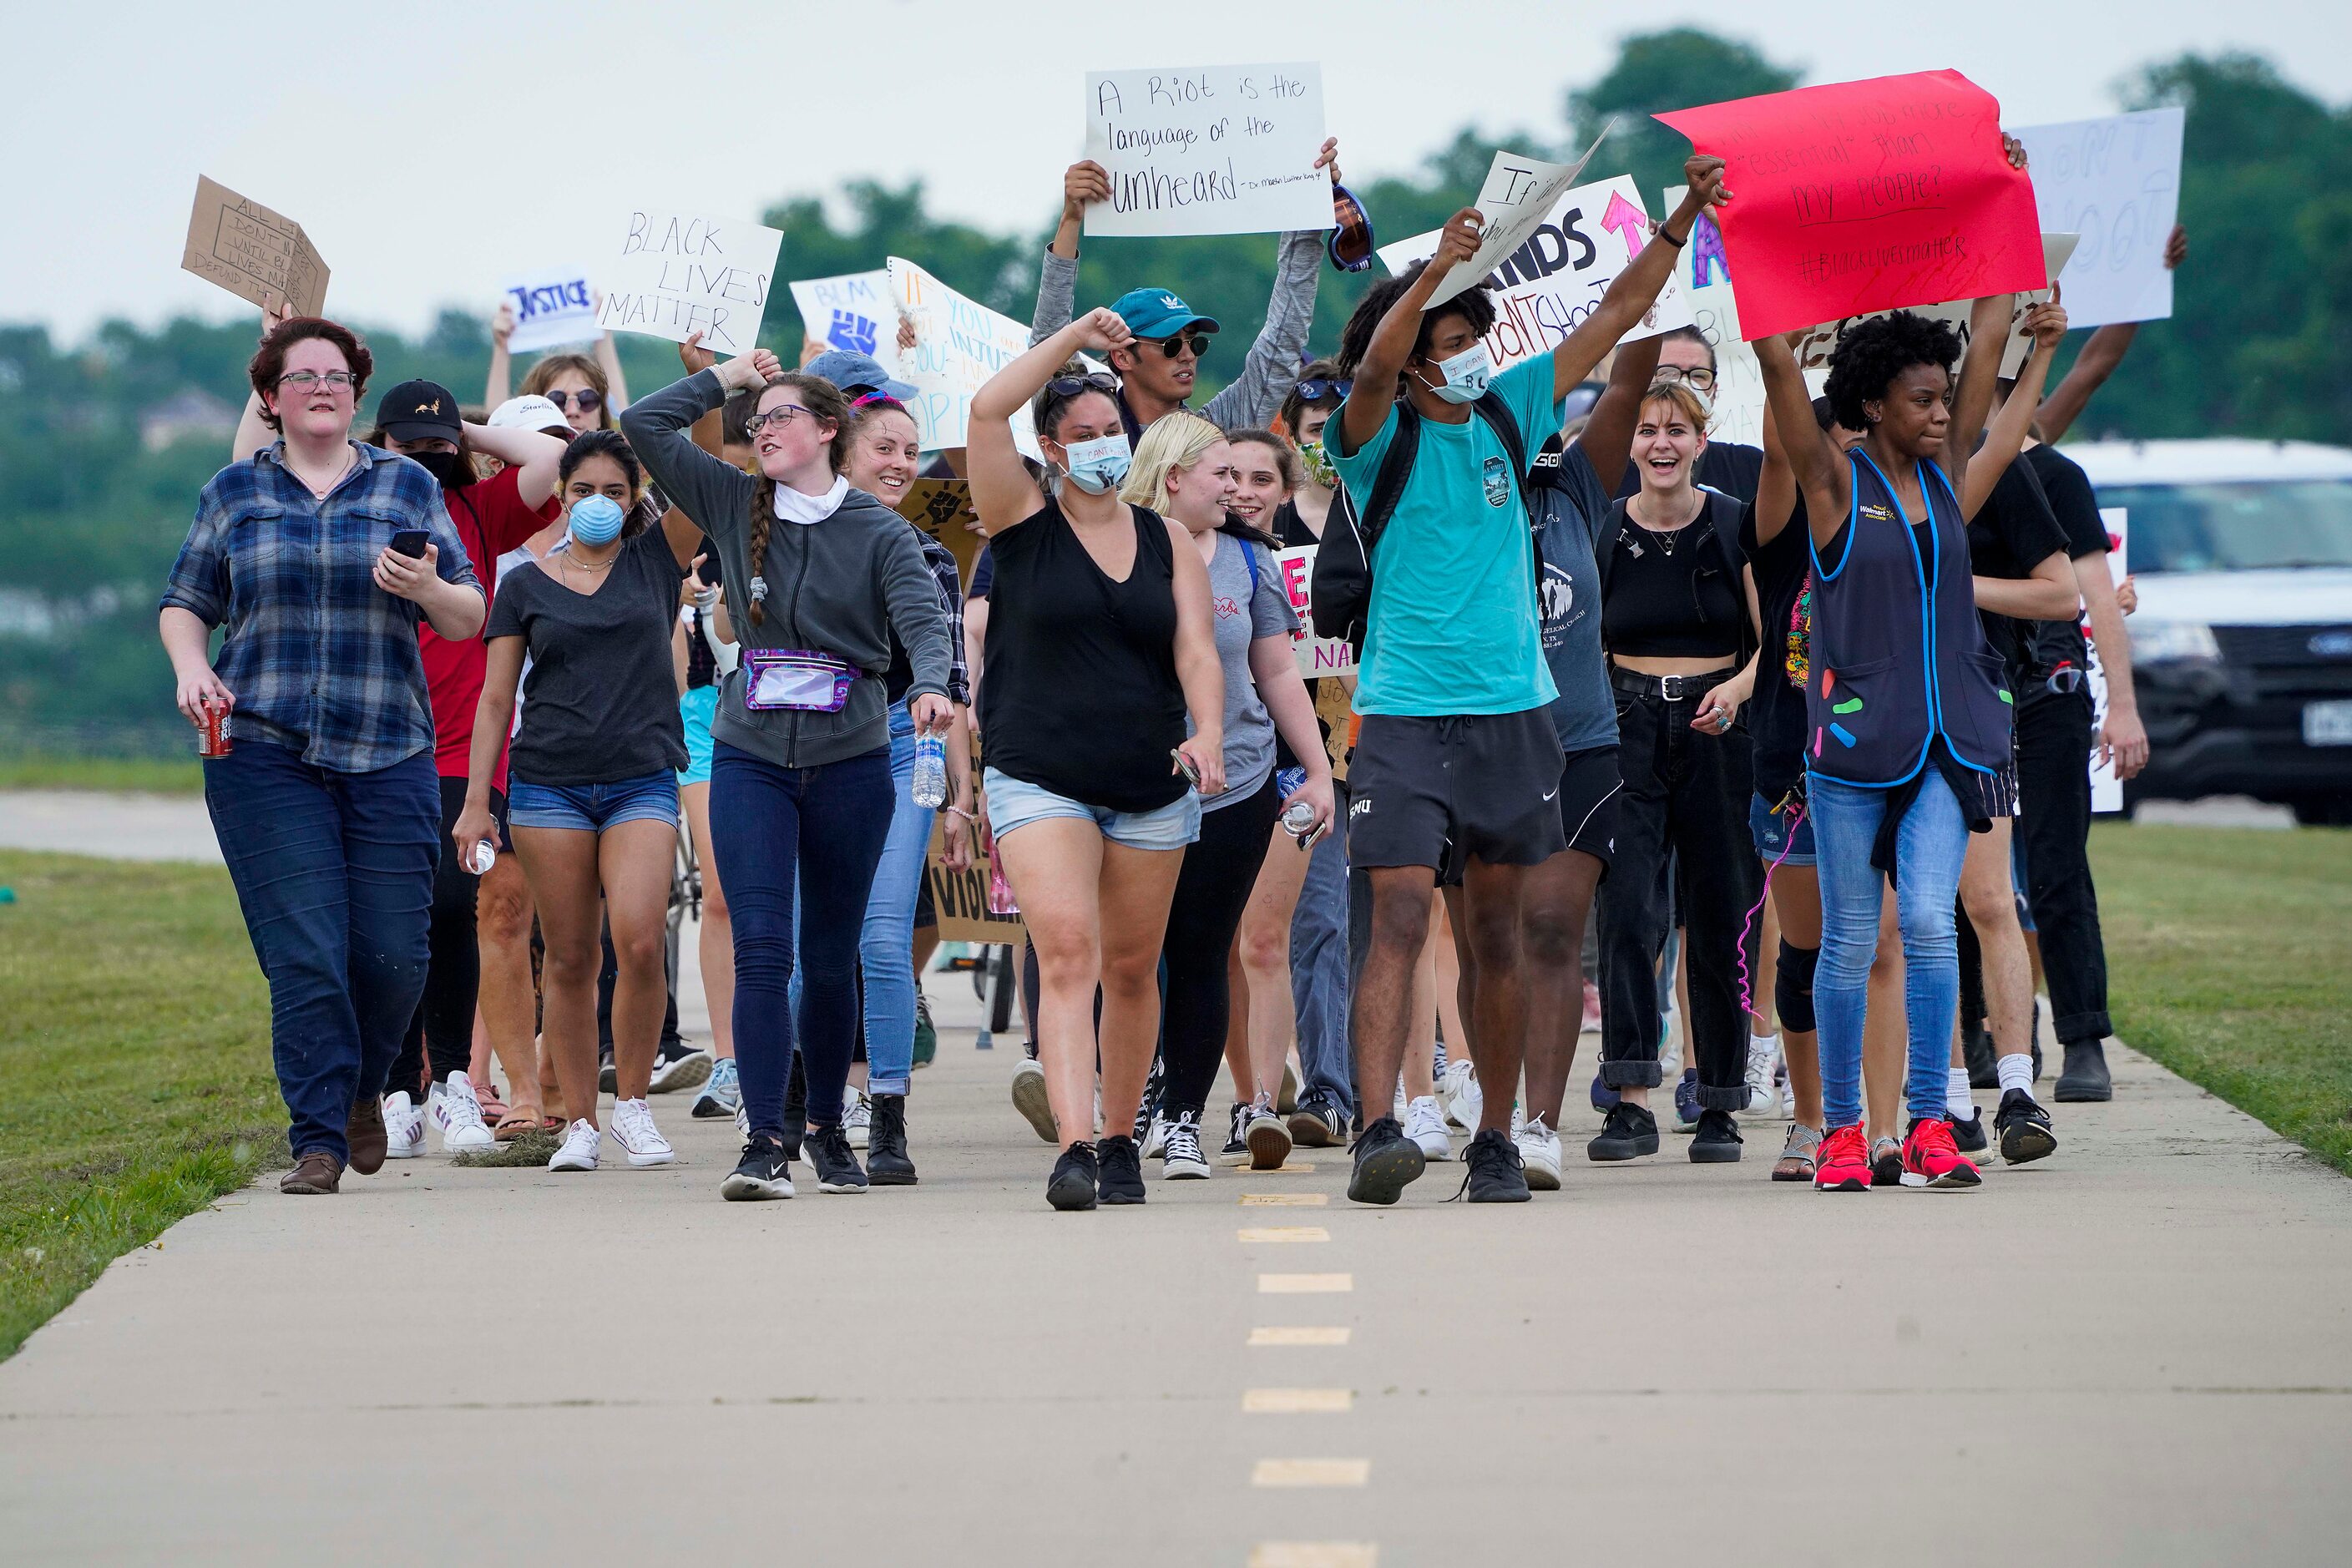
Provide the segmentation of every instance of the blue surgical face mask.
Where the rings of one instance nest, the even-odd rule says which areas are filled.
[[[608,543],[619,536],[625,524],[626,513],[619,504],[610,497],[599,494],[585,498],[574,503],[569,513],[568,531],[574,540],[585,545],[597,546]]]
[[[1443,384],[1428,388],[1439,398],[1453,404],[1471,404],[1486,393],[1494,373],[1492,361],[1483,342],[1476,342],[1460,353],[1444,360],[1434,362],[1434,367],[1444,378]]]
[[[1070,480],[1087,494],[1101,494],[1118,485],[1128,474],[1131,461],[1131,453],[1126,435],[1121,432],[1068,445],[1065,448],[1065,468]]]

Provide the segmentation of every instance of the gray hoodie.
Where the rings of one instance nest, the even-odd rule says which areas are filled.
[[[746,710],[742,668],[725,678],[713,737],[784,768],[815,766],[875,751],[888,744],[885,674],[891,663],[893,633],[908,652],[914,677],[907,696],[944,695],[950,663],[946,617],[914,530],[894,510],[854,488],[837,510],[814,525],[772,521],[763,563],[747,559],[753,478],[695,447],[687,432],[697,419],[719,408],[727,395],[714,371],[705,370],[633,404],[620,417],[621,428],[647,472],[670,500],[705,530],[717,548],[730,618],[744,648],[818,649],[864,671],[839,713]],[[750,622],[751,579],[757,574],[767,582],[762,625]]]

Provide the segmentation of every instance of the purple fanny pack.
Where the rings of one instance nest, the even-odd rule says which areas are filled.
[[[860,671],[839,659],[817,650],[760,648],[745,650],[742,659],[745,707],[751,711],[784,710],[835,712],[842,709]]]

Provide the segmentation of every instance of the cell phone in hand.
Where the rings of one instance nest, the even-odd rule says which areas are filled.
[[[389,545],[394,552],[412,559],[422,559],[429,542],[429,532],[423,529],[404,529],[394,531]]]

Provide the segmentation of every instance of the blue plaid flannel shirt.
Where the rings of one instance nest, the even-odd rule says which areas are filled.
[[[964,637],[963,599],[955,557],[941,542],[919,528],[917,531],[927,565],[937,582],[947,617],[951,657],[947,695],[951,702],[968,706],[971,700]]]
[[[425,529],[439,550],[437,571],[443,580],[479,587],[476,573],[447,515],[440,486],[421,466],[381,448],[354,443],[358,462],[323,501],[285,468],[283,442],[220,470],[206,486],[161,601],[227,630],[214,668],[236,699],[231,728],[235,742],[263,740],[289,747],[315,766],[352,773],[374,772],[434,748],[435,730],[416,632],[424,613],[414,602],[385,593],[372,580],[373,563],[399,530]]]

